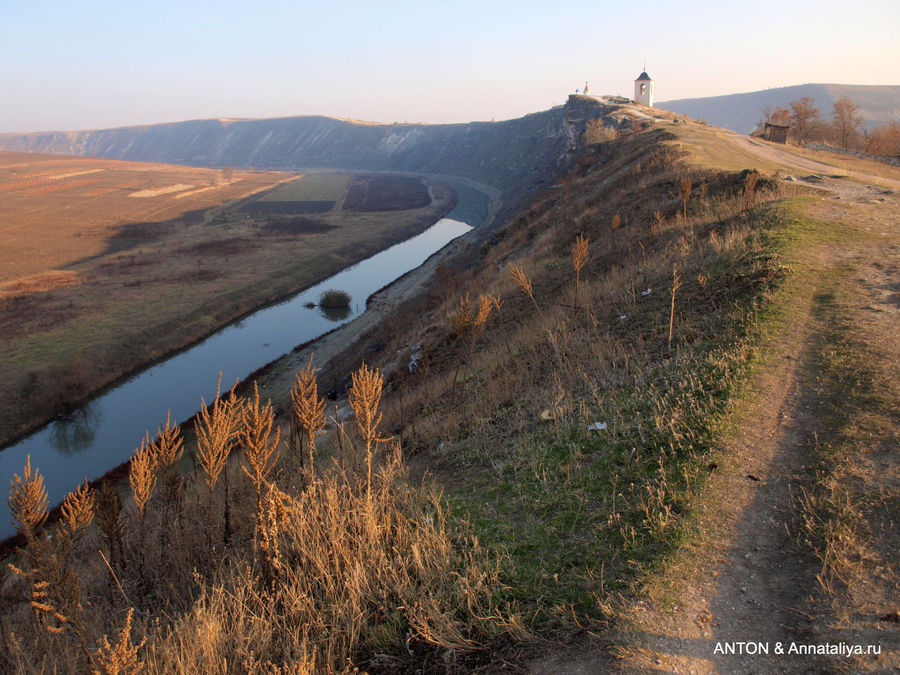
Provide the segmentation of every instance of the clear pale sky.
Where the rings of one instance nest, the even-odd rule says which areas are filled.
[[[900,84],[900,0],[663,1],[489,0],[428,1],[282,1],[0,0],[0,133],[108,127],[212,117],[263,117],[318,114],[381,122],[455,122],[510,118],[553,107],[589,80],[592,93],[630,95],[645,61],[659,100],[728,94],[805,83]]]

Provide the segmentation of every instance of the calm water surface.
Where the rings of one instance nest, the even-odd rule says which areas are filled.
[[[5,490],[14,473],[21,475],[28,453],[33,467],[40,469],[52,504],[56,504],[85,478],[91,481],[127,460],[148,430],[152,436],[171,410],[173,420],[183,421],[199,411],[201,396],[209,403],[215,396],[218,374],[221,370],[223,389],[299,345],[357,317],[364,310],[366,297],[419,265],[453,239],[473,228],[469,224],[448,216],[424,232],[352,266],[280,304],[265,308],[227,327],[193,347],[142,372],[87,404],[66,420],[57,420],[0,453],[0,479]],[[334,287],[352,294],[351,310],[329,315],[304,305],[316,301],[322,291]],[[14,534],[5,497],[0,504],[0,539]]]

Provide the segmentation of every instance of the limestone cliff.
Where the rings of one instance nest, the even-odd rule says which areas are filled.
[[[218,167],[227,166],[290,170],[320,168],[403,171],[463,177],[490,185],[506,195],[519,194],[551,177],[578,147],[587,118],[602,114],[605,105],[581,101],[574,108],[572,103],[507,121],[440,125],[412,124],[371,124],[314,116],[250,120],[198,120],[167,124],[99,130],[0,135],[0,149]]]

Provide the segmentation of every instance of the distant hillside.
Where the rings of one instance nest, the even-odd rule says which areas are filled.
[[[762,118],[764,108],[787,107],[790,102],[805,97],[813,98],[824,121],[830,119],[834,101],[842,97],[848,97],[860,107],[860,113],[867,126],[873,126],[900,118],[900,86],[875,86],[828,84],[807,84],[753,92],[711,97],[674,100],[657,103],[657,107],[696,119],[702,119],[713,125],[730,129],[740,133],[751,133]]]
[[[603,106],[595,102],[586,113],[581,104],[562,106],[509,121],[443,125],[407,124],[369,124],[316,116],[236,121],[215,119],[102,130],[0,135],[0,149],[218,167],[226,166],[283,169],[322,168],[384,170],[459,176],[485,183],[509,194],[519,193],[546,178],[577,148],[587,119],[602,114]]]

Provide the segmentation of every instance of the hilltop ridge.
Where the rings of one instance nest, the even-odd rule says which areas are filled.
[[[859,108],[859,113],[866,126],[871,127],[900,118],[900,86],[877,85],[815,84],[811,83],[750,92],[708,97],[681,99],[658,102],[657,107],[696,119],[702,119],[712,125],[747,134],[753,131],[761,119],[765,108],[787,107],[790,102],[805,97],[813,98],[823,119],[829,117],[835,101],[842,97],[850,98]]]

